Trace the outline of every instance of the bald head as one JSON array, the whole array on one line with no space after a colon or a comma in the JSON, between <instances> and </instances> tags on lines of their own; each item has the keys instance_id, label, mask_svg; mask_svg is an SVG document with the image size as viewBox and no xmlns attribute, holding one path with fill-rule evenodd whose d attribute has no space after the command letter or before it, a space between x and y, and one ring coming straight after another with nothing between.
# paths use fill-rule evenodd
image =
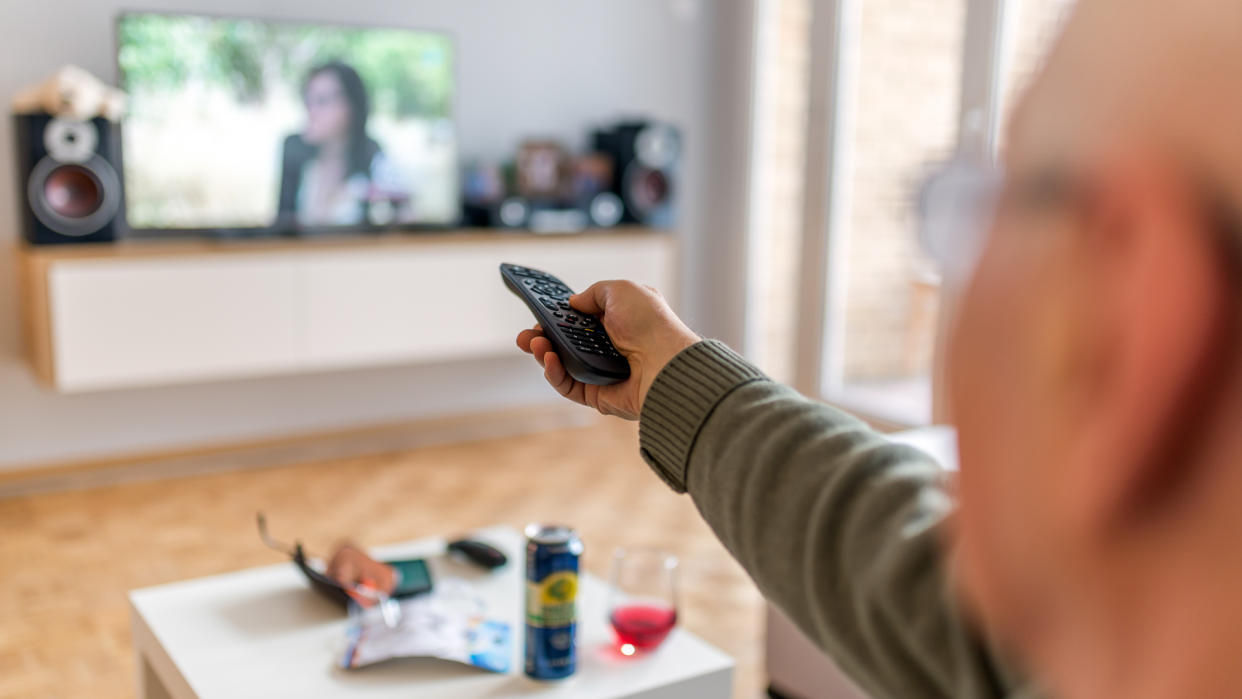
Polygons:
<instances>
[{"instance_id":1,"label":"bald head","mask_svg":"<svg viewBox=\"0 0 1242 699\"><path fill-rule=\"evenodd\" d=\"M1059 40L1017 110L1009 128L1025 137L1009 140L1021 149L1014 157L1060 157L1078 162L1108 151L1127 148L1130 142L1161 143L1242 200L1242 44L1242 3L1225 0L1083 0L1078 3Z\"/></svg>"},{"instance_id":2,"label":"bald head","mask_svg":"<svg viewBox=\"0 0 1242 699\"><path fill-rule=\"evenodd\" d=\"M1135 697L1242 696L1242 673L1233 658L1242 639L1242 547L1235 542L1242 523L1242 347L1238 332L1242 318L1242 264L1236 257L1238 232L1221 225L1213 205L1222 195L1234 212L1242 210L1242 3L1223 0L1083 0L1014 114L1004 156L1008 188L974 277L962 301L949 348L949 403L961 437L961 509L957 552L966 593L987 625L1011 645L1064 697ZM1026 197L1037 181L1064 182L1057 196Z\"/></svg>"}]
</instances>

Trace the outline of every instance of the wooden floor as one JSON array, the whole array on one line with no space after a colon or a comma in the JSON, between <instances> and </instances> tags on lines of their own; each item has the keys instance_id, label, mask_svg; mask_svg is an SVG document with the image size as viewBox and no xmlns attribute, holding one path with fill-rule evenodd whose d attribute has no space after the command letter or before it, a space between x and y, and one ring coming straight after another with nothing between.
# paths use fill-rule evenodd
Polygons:
<instances>
[{"instance_id":1,"label":"wooden floor","mask_svg":"<svg viewBox=\"0 0 1242 699\"><path fill-rule=\"evenodd\" d=\"M312 551L326 552L337 539L347 536L369 546L500 523L518 526L532 520L553 520L576 525L587 545L586 568L603 576L613 546L657 544L682 556L682 624L738 659L734 697L756 698L764 684L761 672L762 606L756 590L698 517L690 499L669 492L638 458L635 427L608 419L586 427L469 444L433 447L386 456L341 460L0 500L0 697L127 697L135 692L125 591L133 588L278 562L279 556L262 547L255 534L254 513L263 509L277 538L301 537Z\"/></svg>"}]
</instances>

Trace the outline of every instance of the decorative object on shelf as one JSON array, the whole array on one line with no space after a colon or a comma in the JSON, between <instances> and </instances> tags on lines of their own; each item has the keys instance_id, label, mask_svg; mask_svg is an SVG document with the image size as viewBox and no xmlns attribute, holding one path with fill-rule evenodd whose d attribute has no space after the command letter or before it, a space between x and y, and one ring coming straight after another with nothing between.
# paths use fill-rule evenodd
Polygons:
<instances>
[{"instance_id":1,"label":"decorative object on shelf","mask_svg":"<svg viewBox=\"0 0 1242 699\"><path fill-rule=\"evenodd\" d=\"M603 228L614 227L620 223L624 213L622 200L612 191L614 180L614 162L610 156L600 153L590 153L573 158L571 165L571 197L578 207L584 211L591 225Z\"/></svg>"},{"instance_id":2,"label":"decorative object on shelf","mask_svg":"<svg viewBox=\"0 0 1242 699\"><path fill-rule=\"evenodd\" d=\"M527 140L520 145L515 165L517 194L529 203L529 215L525 225L535 233L569 233L581 231L587 228L589 223L586 213L572 197L573 178L573 161L567 150L558 142L546 140Z\"/></svg>"},{"instance_id":3,"label":"decorative object on shelf","mask_svg":"<svg viewBox=\"0 0 1242 699\"><path fill-rule=\"evenodd\" d=\"M565 198L569 169L569 157L564 147L555 141L539 140L527 140L520 145L516 160L516 192L531 201L548 202L560 201Z\"/></svg>"},{"instance_id":4,"label":"decorative object on shelf","mask_svg":"<svg viewBox=\"0 0 1242 699\"><path fill-rule=\"evenodd\" d=\"M127 96L121 91L103 82L84 69L73 65L66 65L41 82L23 89L13 100L12 109L15 114L47 114L70 120L86 121L100 117L116 123L124 114Z\"/></svg>"},{"instance_id":5,"label":"decorative object on shelf","mask_svg":"<svg viewBox=\"0 0 1242 699\"><path fill-rule=\"evenodd\" d=\"M666 226L672 223L672 200L671 183L681 147L677 132L667 125L644 122L642 129L628 124L595 135L596 144L610 148L572 155L561 143L546 139L529 139L520 144L514 160L504 165L493 162L474 162L465 166L463 181L463 220L468 225L491 227L526 228L538 233L570 233L592 228L612 228L627 220L651 226ZM625 163L631 182L619 181L617 162Z\"/></svg>"},{"instance_id":6,"label":"decorative object on shelf","mask_svg":"<svg viewBox=\"0 0 1242 699\"><path fill-rule=\"evenodd\" d=\"M506 166L496 162L478 161L465 165L463 173L463 224L467 226L484 227L523 228L528 225L531 208L526 198L515 194L510 194L515 176L512 166Z\"/></svg>"},{"instance_id":7,"label":"decorative object on shelf","mask_svg":"<svg viewBox=\"0 0 1242 699\"><path fill-rule=\"evenodd\" d=\"M593 139L595 150L611 157L616 175L613 188L624 204L624 221L659 227L668 227L674 224L677 189L676 184L682 149L680 132L670 124L653 121L624 122L596 132Z\"/></svg>"},{"instance_id":8,"label":"decorative object on shelf","mask_svg":"<svg viewBox=\"0 0 1242 699\"><path fill-rule=\"evenodd\" d=\"M508 190L502 164L494 162L476 161L467 163L463 166L462 179L463 224L467 226L489 227L498 225L497 214Z\"/></svg>"},{"instance_id":9,"label":"decorative object on shelf","mask_svg":"<svg viewBox=\"0 0 1242 699\"><path fill-rule=\"evenodd\" d=\"M23 90L13 101L13 116L17 142L17 175L25 194L23 205L23 238L34 245L73 242L106 242L114 240L123 202L122 184L115 167L118 151L115 121L120 118L126 103L125 95L77 66L65 66L43 82Z\"/></svg>"}]
</instances>

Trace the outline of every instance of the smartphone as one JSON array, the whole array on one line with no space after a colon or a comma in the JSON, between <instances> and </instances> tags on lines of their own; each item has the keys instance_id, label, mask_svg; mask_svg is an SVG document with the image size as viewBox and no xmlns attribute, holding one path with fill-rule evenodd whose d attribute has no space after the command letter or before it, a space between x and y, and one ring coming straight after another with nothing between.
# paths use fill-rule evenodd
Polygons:
<instances>
[{"instance_id":1,"label":"smartphone","mask_svg":"<svg viewBox=\"0 0 1242 699\"><path fill-rule=\"evenodd\" d=\"M391 596L398 598L407 597L430 592L433 587L429 568L425 559L416 559L389 561L384 562L393 568L397 575L397 584Z\"/></svg>"}]
</instances>

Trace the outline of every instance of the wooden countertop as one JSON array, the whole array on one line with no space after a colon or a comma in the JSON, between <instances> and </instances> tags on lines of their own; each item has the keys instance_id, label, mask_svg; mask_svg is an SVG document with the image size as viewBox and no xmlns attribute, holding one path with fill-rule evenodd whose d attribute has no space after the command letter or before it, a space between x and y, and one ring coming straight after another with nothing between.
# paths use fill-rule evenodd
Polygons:
<instances>
[{"instance_id":1,"label":"wooden countertop","mask_svg":"<svg viewBox=\"0 0 1242 699\"><path fill-rule=\"evenodd\" d=\"M68 259L124 258L210 254L231 254L279 251L305 251L329 249L350 249L405 248L413 246L473 244L500 241L510 242L557 241L627 237L643 238L673 236L671 231L640 226L623 226L610 229L589 229L580 233L557 234L540 234L514 229L465 228L440 231L314 235L301 237L245 238L130 238L111 243L88 243L38 246L22 245L22 253L29 261L47 262Z\"/></svg>"}]
</instances>

